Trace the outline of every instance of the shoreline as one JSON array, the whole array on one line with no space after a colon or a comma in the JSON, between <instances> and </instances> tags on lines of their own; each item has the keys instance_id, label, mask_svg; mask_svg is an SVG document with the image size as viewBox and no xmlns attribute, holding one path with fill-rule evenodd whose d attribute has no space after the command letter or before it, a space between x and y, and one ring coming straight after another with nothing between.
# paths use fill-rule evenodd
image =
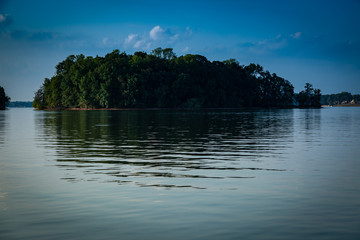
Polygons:
<instances>
[{"instance_id":1,"label":"shoreline","mask_svg":"<svg viewBox=\"0 0 360 240\"><path fill-rule=\"evenodd\" d=\"M192 110L196 111L203 110L258 110L262 109L266 110L273 109L320 109L324 107L325 106L326 108L326 105L322 105L321 107L314 107L304 108L295 106L291 107L267 107L269 108L263 107L250 107L228 108L52 108L38 109L34 108L34 110L41 111L128 111L135 110L133 111L144 110L154 111L163 110Z\"/></svg>"},{"instance_id":2,"label":"shoreline","mask_svg":"<svg viewBox=\"0 0 360 240\"><path fill-rule=\"evenodd\" d=\"M322 105L322 107L360 107L360 104L337 104L335 105Z\"/></svg>"}]
</instances>

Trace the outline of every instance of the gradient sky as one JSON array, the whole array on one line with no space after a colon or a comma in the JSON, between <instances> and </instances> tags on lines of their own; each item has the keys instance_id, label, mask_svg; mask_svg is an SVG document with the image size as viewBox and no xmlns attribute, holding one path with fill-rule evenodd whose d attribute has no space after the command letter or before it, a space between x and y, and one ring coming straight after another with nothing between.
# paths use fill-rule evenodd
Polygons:
<instances>
[{"instance_id":1,"label":"gradient sky","mask_svg":"<svg viewBox=\"0 0 360 240\"><path fill-rule=\"evenodd\" d=\"M234 58L244 65L254 62L292 82L296 92L301 91L306 82L310 82L324 94L346 91L356 94L360 94L360 0L322 1L318 0L284 1L277 0L239 1L200 1L192 0L172 1L168 0L160 1L106 1L80 1L72 0L40 1L0 0L0 84L13 101L32 100L35 92L41 85L45 78L54 76L56 64L72 54L83 54L87 56L102 56L116 49L131 54L137 51L151 52L156 47L172 47L178 56L189 54L200 54L212 61Z\"/></svg>"}]
</instances>

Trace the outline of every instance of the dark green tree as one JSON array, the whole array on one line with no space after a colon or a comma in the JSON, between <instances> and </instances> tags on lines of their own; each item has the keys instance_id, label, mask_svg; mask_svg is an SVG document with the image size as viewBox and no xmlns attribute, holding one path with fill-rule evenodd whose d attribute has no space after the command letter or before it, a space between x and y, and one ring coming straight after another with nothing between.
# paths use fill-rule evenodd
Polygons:
<instances>
[{"instance_id":1,"label":"dark green tree","mask_svg":"<svg viewBox=\"0 0 360 240\"><path fill-rule=\"evenodd\" d=\"M314 107L316 108L321 107L321 102L320 104L321 96L321 91L318 89L314 89L312 85L313 84L307 83L306 84L304 88L306 89L298 93L295 100L298 102L299 107L304 108L310 108Z\"/></svg>"},{"instance_id":2,"label":"dark green tree","mask_svg":"<svg viewBox=\"0 0 360 240\"><path fill-rule=\"evenodd\" d=\"M7 105L10 101L10 97L7 96L3 87L1 85L0 88L0 110L5 110Z\"/></svg>"},{"instance_id":3,"label":"dark green tree","mask_svg":"<svg viewBox=\"0 0 360 240\"><path fill-rule=\"evenodd\" d=\"M40 87L35 93L35 94L33 102L33 107L37 109L43 109L49 106L45 103L44 89L44 85Z\"/></svg>"},{"instance_id":4,"label":"dark green tree","mask_svg":"<svg viewBox=\"0 0 360 240\"><path fill-rule=\"evenodd\" d=\"M80 107L84 108L143 107L199 108L278 107L287 107L292 105L294 95L292 83L268 71L264 71L263 67L257 64L251 64L247 66L242 66L234 59L210 62L205 56L189 54L177 58L172 48L156 48L149 55L145 52L135 52L132 56L115 50L104 57L86 57L82 55L71 55L57 65L55 76L49 79L45 79L40 89L35 93L34 102L34 108L72 108Z\"/></svg>"},{"instance_id":5,"label":"dark green tree","mask_svg":"<svg viewBox=\"0 0 360 240\"><path fill-rule=\"evenodd\" d=\"M153 50L152 50L151 54L155 56L156 57L160 58L162 55L163 51L161 47L159 47L157 48Z\"/></svg>"},{"instance_id":6,"label":"dark green tree","mask_svg":"<svg viewBox=\"0 0 360 240\"><path fill-rule=\"evenodd\" d=\"M174 53L172 48L166 48L162 50L163 56L165 59L170 60L175 58L176 57L175 53Z\"/></svg>"}]
</instances>

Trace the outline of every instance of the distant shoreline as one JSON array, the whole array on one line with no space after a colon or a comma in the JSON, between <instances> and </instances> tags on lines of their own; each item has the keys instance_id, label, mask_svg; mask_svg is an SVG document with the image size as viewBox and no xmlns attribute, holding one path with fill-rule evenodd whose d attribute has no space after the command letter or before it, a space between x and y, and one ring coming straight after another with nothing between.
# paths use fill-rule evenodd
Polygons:
<instances>
[{"instance_id":1,"label":"distant shoreline","mask_svg":"<svg viewBox=\"0 0 360 240\"><path fill-rule=\"evenodd\" d=\"M112 111L128 111L135 110L133 111L140 110L150 110L148 111L155 110L197 110L195 111L204 110L258 110L265 109L263 110L270 109L321 109L321 107L317 107L303 108L295 106L291 107L272 107L268 108L256 107L250 107L230 108L52 108L38 109L34 108L35 110L40 111L103 111L107 110Z\"/></svg>"},{"instance_id":2,"label":"distant shoreline","mask_svg":"<svg viewBox=\"0 0 360 240\"><path fill-rule=\"evenodd\" d=\"M360 107L360 104L337 104L335 105L322 105L322 107Z\"/></svg>"}]
</instances>

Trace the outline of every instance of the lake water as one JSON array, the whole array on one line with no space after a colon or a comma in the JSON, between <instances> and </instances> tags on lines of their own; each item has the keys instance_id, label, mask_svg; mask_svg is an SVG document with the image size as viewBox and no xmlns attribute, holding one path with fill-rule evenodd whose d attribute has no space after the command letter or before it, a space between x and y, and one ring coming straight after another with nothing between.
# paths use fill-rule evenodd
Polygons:
<instances>
[{"instance_id":1,"label":"lake water","mask_svg":"<svg viewBox=\"0 0 360 240\"><path fill-rule=\"evenodd\" d=\"M37 111L30 109L12 109L0 112L0 239L157 239L360 239L360 108L343 108L263 110L181 111L158 110L136 111Z\"/></svg>"}]
</instances>

